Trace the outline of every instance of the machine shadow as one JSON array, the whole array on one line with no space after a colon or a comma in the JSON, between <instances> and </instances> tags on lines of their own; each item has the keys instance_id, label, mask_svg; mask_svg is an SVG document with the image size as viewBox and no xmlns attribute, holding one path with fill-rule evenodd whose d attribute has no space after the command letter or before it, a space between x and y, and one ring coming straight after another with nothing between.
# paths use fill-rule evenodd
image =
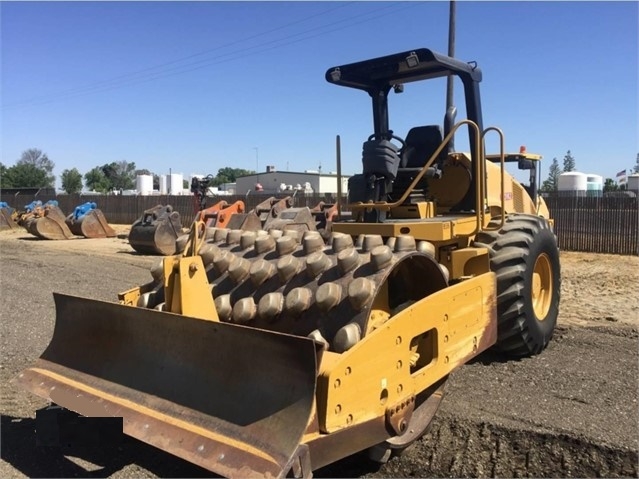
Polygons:
<instances>
[{"instance_id":1,"label":"machine shadow","mask_svg":"<svg viewBox=\"0 0 639 479\"><path fill-rule=\"evenodd\" d=\"M119 445L43 447L36 444L36 420L32 418L24 418L2 415L0 425L1 459L28 477L67 478L71 477L106 478L130 465L137 466L160 477L175 478L218 477L209 471L194 465L128 436ZM361 452L314 471L314 477L338 478L359 477L377 472L381 466L367 458L366 452ZM132 475L137 475L133 470Z\"/></svg>"},{"instance_id":2,"label":"machine shadow","mask_svg":"<svg viewBox=\"0 0 639 479\"><path fill-rule=\"evenodd\" d=\"M159 477L179 478L184 477L215 477L212 473L148 445L128 436L118 445L46 447L36 445L36 420L32 418L24 418L2 415L0 425L1 459L14 467L28 477L68 478L72 477L107 478L130 464L149 471ZM131 475L141 475L139 471Z\"/></svg>"}]
</instances>

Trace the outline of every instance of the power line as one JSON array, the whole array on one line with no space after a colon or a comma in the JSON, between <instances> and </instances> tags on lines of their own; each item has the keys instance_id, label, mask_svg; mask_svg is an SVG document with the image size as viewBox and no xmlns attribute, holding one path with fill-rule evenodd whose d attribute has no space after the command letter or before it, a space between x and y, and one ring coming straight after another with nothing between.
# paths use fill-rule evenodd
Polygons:
<instances>
[{"instance_id":1,"label":"power line","mask_svg":"<svg viewBox=\"0 0 639 479\"><path fill-rule=\"evenodd\" d=\"M12 103L4 106L8 107L45 99L49 99L52 95L62 95L86 90L90 91L103 85L108 87L110 82L121 82L130 79L134 80L136 75L153 71L167 66L172 65L200 56L216 51L266 35L312 19L321 16L352 4L353 2L348 3L337 7L328 9L323 11L283 25L239 40L234 41L166 62L142 69L120 75L107 79L81 86L75 87L49 94L37 96L25 101Z\"/></svg>"},{"instance_id":2,"label":"power line","mask_svg":"<svg viewBox=\"0 0 639 479\"><path fill-rule=\"evenodd\" d=\"M223 45L151 67L79 87L72 88L55 93L5 105L2 109L7 109L22 106L36 106L88 94L99 93L122 88L181 74L258 54L267 51L286 46L377 19L389 13L369 16L377 12L392 9L391 13L396 13L407 8L412 8L416 3L397 3L376 9L359 16L355 22L352 18L343 19L259 44L261 45L247 47L212 57L190 62L183 65L169 66L231 46L239 44L303 22L355 3L351 3L327 10L261 33ZM336 28L329 28L343 23L347 24ZM320 30L315 34L308 33ZM296 37L302 37L295 40L290 40ZM265 45L273 45L265 49ZM399 9L397 5L404 6ZM361 18L366 16L370 18Z\"/></svg>"}]
</instances>

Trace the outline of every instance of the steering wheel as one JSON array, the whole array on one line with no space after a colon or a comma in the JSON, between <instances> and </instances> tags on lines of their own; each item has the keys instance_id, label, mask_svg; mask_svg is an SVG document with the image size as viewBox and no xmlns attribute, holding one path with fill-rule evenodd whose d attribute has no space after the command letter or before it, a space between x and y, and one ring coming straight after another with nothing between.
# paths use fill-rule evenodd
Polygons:
<instances>
[{"instance_id":1,"label":"steering wheel","mask_svg":"<svg viewBox=\"0 0 639 479\"><path fill-rule=\"evenodd\" d=\"M395 139L396 140L401 144L401 149L400 147L399 151L403 150L406 146L404 139L394 134L390 131L384 136L390 136L391 139ZM371 139L376 138L381 135L376 134L378 133L373 133L368 137L368 141L373 140Z\"/></svg>"}]
</instances>

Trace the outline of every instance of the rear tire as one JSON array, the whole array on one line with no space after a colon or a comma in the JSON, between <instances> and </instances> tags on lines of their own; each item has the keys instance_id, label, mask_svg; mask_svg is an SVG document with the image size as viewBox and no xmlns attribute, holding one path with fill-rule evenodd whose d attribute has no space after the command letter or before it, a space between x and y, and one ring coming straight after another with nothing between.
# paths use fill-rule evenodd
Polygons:
<instances>
[{"instance_id":1,"label":"rear tire","mask_svg":"<svg viewBox=\"0 0 639 479\"><path fill-rule=\"evenodd\" d=\"M474 242L475 246L488 248L490 257L490 269L496 273L497 291L498 336L495 348L511 357L525 357L540 353L548 344L553 334L557 320L560 296L560 270L559 253L556 238L547 220L533 215L519 214L512 214L507 216L504 226L498 231L485 231L478 234Z\"/></svg>"}]
</instances>

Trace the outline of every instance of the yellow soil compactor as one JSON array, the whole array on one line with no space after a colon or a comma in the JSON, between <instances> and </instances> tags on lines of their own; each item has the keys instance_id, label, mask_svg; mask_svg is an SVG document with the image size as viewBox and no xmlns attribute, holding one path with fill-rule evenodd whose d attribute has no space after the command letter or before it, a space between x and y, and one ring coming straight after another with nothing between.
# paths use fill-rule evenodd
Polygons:
<instances>
[{"instance_id":1,"label":"yellow soil compactor","mask_svg":"<svg viewBox=\"0 0 639 479\"><path fill-rule=\"evenodd\" d=\"M149 283L119 294L119 304L55 294L56 322L53 338L42 356L19 376L19 382L33 393L85 416L123 417L123 432L219 474L230 477L310 477L313 470L367 448L371 457L383 462L422 436L442 399L448 374L490 347L516 358L541 353L552 337L558 313L560 282L559 253L548 210L537 190L539 156L526 153L505 154L501 130L483 127L479 89L482 73L475 63L466 63L423 48L328 69L326 79L331 83L362 90L372 97L374 133L363 144L363 172L350 178L347 204L340 206L352 216L333 218L327 240L312 227L271 227L247 232L229 225L208 235L203 221L194 222L183 254L165 257L152 269ZM402 92L412 82L455 75L463 82L467 118L456 123L454 108L446 112L444 124L413 127L403 139L389 129L388 92ZM504 171L509 160L530 173L531 184L525 186ZM459 128L467 129L470 153L455 152L452 139ZM486 157L483 138L491 131L500 138L501 152Z\"/></svg>"}]
</instances>

